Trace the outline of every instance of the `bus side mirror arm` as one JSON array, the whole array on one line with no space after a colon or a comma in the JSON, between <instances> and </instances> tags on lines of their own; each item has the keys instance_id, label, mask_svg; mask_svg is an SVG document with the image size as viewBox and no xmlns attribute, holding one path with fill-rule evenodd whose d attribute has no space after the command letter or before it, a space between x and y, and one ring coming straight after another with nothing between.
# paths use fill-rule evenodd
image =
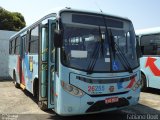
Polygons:
<instances>
[{"instance_id":1,"label":"bus side mirror arm","mask_svg":"<svg viewBox=\"0 0 160 120\"><path fill-rule=\"evenodd\" d=\"M61 48L63 44L62 34L60 30L55 30L54 33L54 44L55 48Z\"/></svg>"}]
</instances>

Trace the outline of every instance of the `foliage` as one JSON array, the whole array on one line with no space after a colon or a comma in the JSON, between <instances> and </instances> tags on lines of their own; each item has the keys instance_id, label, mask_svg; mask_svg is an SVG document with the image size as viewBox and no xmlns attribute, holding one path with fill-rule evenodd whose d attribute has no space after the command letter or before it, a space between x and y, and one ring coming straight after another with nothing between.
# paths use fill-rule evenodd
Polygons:
<instances>
[{"instance_id":1,"label":"foliage","mask_svg":"<svg viewBox=\"0 0 160 120\"><path fill-rule=\"evenodd\" d=\"M18 31L26 26L25 20L21 13L15 12L10 12L0 7L0 30L7 30L14 31Z\"/></svg>"}]
</instances>

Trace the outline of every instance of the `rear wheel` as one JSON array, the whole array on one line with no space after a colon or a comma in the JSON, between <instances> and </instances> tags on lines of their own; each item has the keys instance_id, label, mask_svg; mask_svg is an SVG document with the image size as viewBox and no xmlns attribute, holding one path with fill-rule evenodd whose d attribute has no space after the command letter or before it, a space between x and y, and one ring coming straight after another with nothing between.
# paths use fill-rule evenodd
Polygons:
<instances>
[{"instance_id":1,"label":"rear wheel","mask_svg":"<svg viewBox=\"0 0 160 120\"><path fill-rule=\"evenodd\" d=\"M146 91L147 89L147 85L146 78L144 74L141 74L141 78L142 84L141 82L142 86L141 91Z\"/></svg>"},{"instance_id":2,"label":"rear wheel","mask_svg":"<svg viewBox=\"0 0 160 120\"><path fill-rule=\"evenodd\" d=\"M20 85L17 83L16 79L16 75L14 71L13 76L13 82L16 88L20 88Z\"/></svg>"}]
</instances>

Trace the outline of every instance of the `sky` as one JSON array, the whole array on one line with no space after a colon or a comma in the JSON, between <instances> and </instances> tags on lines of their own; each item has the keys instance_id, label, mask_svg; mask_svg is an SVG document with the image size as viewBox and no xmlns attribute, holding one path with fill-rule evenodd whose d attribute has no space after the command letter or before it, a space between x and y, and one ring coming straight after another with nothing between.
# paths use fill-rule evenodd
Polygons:
<instances>
[{"instance_id":1,"label":"sky","mask_svg":"<svg viewBox=\"0 0 160 120\"><path fill-rule=\"evenodd\" d=\"M0 6L9 11L16 12L20 12L25 18L27 25L29 25L33 23L50 11L53 9L69 7L79 9L94 11L100 12L100 8L104 13L107 13L120 16L129 18L133 23L135 30L148 28L155 27L160 27L160 0L0 0Z\"/></svg>"}]
</instances>

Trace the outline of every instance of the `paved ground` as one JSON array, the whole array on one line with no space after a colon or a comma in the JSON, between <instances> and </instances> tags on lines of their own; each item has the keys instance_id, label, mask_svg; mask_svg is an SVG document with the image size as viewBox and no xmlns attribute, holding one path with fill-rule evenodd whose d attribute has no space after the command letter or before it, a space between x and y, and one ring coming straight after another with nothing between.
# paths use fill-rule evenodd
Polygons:
<instances>
[{"instance_id":1,"label":"paved ground","mask_svg":"<svg viewBox=\"0 0 160 120\"><path fill-rule=\"evenodd\" d=\"M141 98L139 104L135 106L119 111L92 115L79 116L69 117L61 117L55 114L52 110L45 112L40 110L34 100L34 99L30 93L22 91L21 89L16 89L11 81L1 81L0 84L0 120L41 120L50 119L59 120L63 119L72 120L110 120L110 119L115 120L135 120L133 119L142 120L155 120L160 119L160 94L159 90L151 89L146 92L141 93ZM138 116L131 116L135 114L140 115ZM137 117L142 117L140 118Z\"/></svg>"}]
</instances>

